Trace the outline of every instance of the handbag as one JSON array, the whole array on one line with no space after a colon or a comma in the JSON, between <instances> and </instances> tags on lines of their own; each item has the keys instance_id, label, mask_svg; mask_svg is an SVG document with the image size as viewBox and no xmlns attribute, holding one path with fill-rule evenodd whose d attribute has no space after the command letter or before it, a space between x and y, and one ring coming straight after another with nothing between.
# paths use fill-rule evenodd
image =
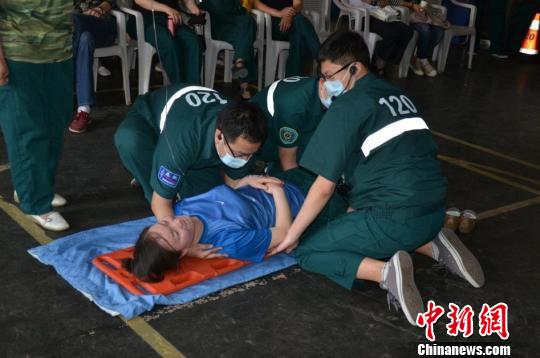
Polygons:
<instances>
[{"instance_id":1,"label":"handbag","mask_svg":"<svg viewBox=\"0 0 540 358\"><path fill-rule=\"evenodd\" d=\"M446 29L448 29L451 25L444 14L443 14L442 10L428 5L425 10L426 11L420 12L412 12L410 15L410 23L425 23L440 27Z\"/></svg>"},{"instance_id":2,"label":"handbag","mask_svg":"<svg viewBox=\"0 0 540 358\"><path fill-rule=\"evenodd\" d=\"M389 5L382 8L375 5L371 5L366 3L361 0L350 0L349 5L353 7L361 7L367 10L368 14L382 21L388 22L395 21L399 21L400 13Z\"/></svg>"}]
</instances>

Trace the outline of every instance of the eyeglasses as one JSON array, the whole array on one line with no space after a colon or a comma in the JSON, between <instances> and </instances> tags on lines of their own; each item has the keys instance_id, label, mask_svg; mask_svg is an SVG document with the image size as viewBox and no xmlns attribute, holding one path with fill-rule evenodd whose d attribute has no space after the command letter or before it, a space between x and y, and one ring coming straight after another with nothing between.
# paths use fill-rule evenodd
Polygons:
<instances>
[{"instance_id":1,"label":"eyeglasses","mask_svg":"<svg viewBox=\"0 0 540 358\"><path fill-rule=\"evenodd\" d=\"M236 154L231 147L224 134L223 137L225 143L231 154L234 158L242 158L248 160L252 157L253 154Z\"/></svg>"},{"instance_id":2,"label":"eyeglasses","mask_svg":"<svg viewBox=\"0 0 540 358\"><path fill-rule=\"evenodd\" d=\"M339 73L347 68L356 61L352 61L343 66L338 70L332 74L327 76L323 75L325 74L320 73L320 77L325 81L332 79L333 77Z\"/></svg>"}]
</instances>

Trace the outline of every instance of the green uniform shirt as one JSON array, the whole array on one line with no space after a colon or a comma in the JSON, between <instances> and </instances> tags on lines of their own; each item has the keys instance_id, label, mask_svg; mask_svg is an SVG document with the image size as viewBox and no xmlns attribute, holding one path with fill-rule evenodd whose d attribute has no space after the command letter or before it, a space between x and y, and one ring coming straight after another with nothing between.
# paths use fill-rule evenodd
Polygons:
<instances>
[{"instance_id":1,"label":"green uniform shirt","mask_svg":"<svg viewBox=\"0 0 540 358\"><path fill-rule=\"evenodd\" d=\"M246 14L246 11L244 7L242 7L241 2L237 0L202 0L198 6L202 9L212 14L212 25L214 21L220 21L229 22L234 16Z\"/></svg>"},{"instance_id":2,"label":"green uniform shirt","mask_svg":"<svg viewBox=\"0 0 540 358\"><path fill-rule=\"evenodd\" d=\"M369 73L357 82L352 90L338 97L333 103L319 125L303 155L300 165L336 183L341 177L350 187L349 198L350 204L355 210L370 207L391 208L423 207L443 204L446 194L446 180L442 175L439 162L436 158L437 147L426 124L420 116L414 103L398 89Z\"/></svg>"},{"instance_id":3,"label":"green uniform shirt","mask_svg":"<svg viewBox=\"0 0 540 358\"><path fill-rule=\"evenodd\" d=\"M146 95L139 109L159 135L158 142L154 153L150 183L153 190L161 196L167 199L173 199L179 191L184 177L189 170L203 169L219 166L224 167L226 174L233 179L239 179L246 175L248 165L238 169L233 169L223 165L216 150L214 139L217 115L228 102L217 91L204 87L179 84L164 88Z\"/></svg>"},{"instance_id":4,"label":"green uniform shirt","mask_svg":"<svg viewBox=\"0 0 540 358\"><path fill-rule=\"evenodd\" d=\"M325 112L318 95L318 78L302 77L295 76L278 81L266 88L253 97L252 101L260 106L265 114L267 120L269 132L269 142L275 146L283 147L287 148L298 147L298 157L300 157L315 131Z\"/></svg>"},{"instance_id":5,"label":"green uniform shirt","mask_svg":"<svg viewBox=\"0 0 540 358\"><path fill-rule=\"evenodd\" d=\"M64 61L72 56L72 22L73 0L0 0L0 35L5 57L9 60L34 63L47 63Z\"/></svg>"}]
</instances>

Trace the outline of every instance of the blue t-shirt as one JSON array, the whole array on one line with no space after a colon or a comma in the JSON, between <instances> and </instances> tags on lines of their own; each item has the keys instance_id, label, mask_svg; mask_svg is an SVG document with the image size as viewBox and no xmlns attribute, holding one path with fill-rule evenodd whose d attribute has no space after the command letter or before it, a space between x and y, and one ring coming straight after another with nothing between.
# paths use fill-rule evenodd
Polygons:
<instances>
[{"instance_id":1,"label":"blue t-shirt","mask_svg":"<svg viewBox=\"0 0 540 358\"><path fill-rule=\"evenodd\" d=\"M175 215L197 216L204 223L204 230L199 243L210 244L216 247L223 247L220 253L225 253L231 258L258 262L263 260L271 241L271 228L275 226L276 211L273 196L261 190L247 186L235 190L225 185L221 185L201 195L183 199L174 206ZM303 204L304 196L299 189L289 184L285 184L285 191L290 207L292 216L295 217Z\"/></svg>"}]
</instances>

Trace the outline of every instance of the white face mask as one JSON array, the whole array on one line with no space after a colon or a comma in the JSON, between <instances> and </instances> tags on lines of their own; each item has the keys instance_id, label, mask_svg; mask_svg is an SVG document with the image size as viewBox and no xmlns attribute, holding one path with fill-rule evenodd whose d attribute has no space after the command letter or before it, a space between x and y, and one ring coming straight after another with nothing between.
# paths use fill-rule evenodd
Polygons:
<instances>
[{"instance_id":1,"label":"white face mask","mask_svg":"<svg viewBox=\"0 0 540 358\"><path fill-rule=\"evenodd\" d=\"M238 158L231 155L231 154L227 153L227 150L225 149L226 154L220 158L223 164L231 168L236 169L240 168L246 165L248 161L242 158ZM228 147L223 136L222 143L224 148Z\"/></svg>"},{"instance_id":2,"label":"white face mask","mask_svg":"<svg viewBox=\"0 0 540 358\"><path fill-rule=\"evenodd\" d=\"M325 80L323 84L329 97L320 99L322 104L327 108L329 108L335 98L347 92L346 88L341 81L337 80Z\"/></svg>"}]
</instances>

